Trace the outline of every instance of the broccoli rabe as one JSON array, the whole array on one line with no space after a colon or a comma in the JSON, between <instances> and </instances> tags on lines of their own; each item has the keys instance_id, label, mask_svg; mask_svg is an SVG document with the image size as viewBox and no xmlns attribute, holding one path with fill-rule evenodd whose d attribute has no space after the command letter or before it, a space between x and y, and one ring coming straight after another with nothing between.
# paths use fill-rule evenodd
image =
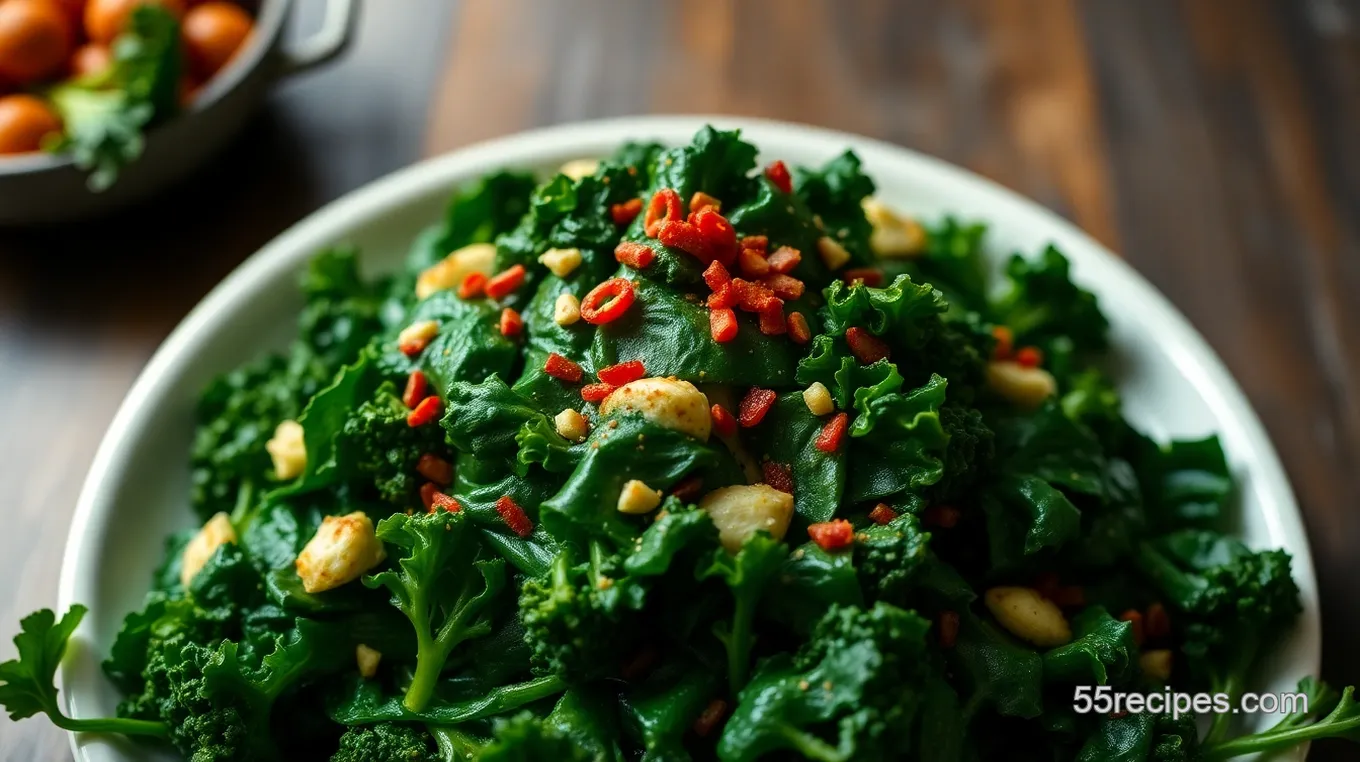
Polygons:
<instances>
[{"instance_id":1,"label":"broccoli rabe","mask_svg":"<svg viewBox=\"0 0 1360 762\"><path fill-rule=\"evenodd\" d=\"M628 644L636 635L636 626L616 595L611 592L614 566L599 544L594 543L589 561L573 566L569 549L559 552L546 575L524 581L519 600L519 615L536 669L559 676L571 683L585 682L615 672L628 649Z\"/></svg>"},{"instance_id":2,"label":"broccoli rabe","mask_svg":"<svg viewBox=\"0 0 1360 762\"><path fill-rule=\"evenodd\" d=\"M439 762L443 759L433 737L420 726L395 723L378 723L373 725L348 728L341 737L339 748L329 762Z\"/></svg>"},{"instance_id":3,"label":"broccoli rabe","mask_svg":"<svg viewBox=\"0 0 1360 762\"><path fill-rule=\"evenodd\" d=\"M380 498L395 508L402 509L420 505L418 493L420 486L426 479L415 469L422 456L428 454L439 455L448 451L442 427L432 425L413 427L408 424L407 417L411 412L392 383L388 382L381 385L370 399L362 403L345 422L337 438L337 460L365 478Z\"/></svg>"}]
</instances>

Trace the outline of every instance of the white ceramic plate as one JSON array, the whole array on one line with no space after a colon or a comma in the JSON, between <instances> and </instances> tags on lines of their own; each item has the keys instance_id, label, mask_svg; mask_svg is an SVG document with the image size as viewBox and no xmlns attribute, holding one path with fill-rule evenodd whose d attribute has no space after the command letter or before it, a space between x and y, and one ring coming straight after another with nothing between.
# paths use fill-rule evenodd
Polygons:
<instances>
[{"instance_id":1,"label":"white ceramic plate","mask_svg":"<svg viewBox=\"0 0 1360 762\"><path fill-rule=\"evenodd\" d=\"M1277 456L1243 394L1207 344L1159 292L1120 259L1055 214L987 180L935 159L862 137L787 124L719 117L650 117L577 124L530 132L477 145L410 167L344 197L303 220L250 258L205 298L167 339L133 386L103 440L79 498L60 579L60 611L79 601L90 609L58 678L69 713L77 717L111 716L118 698L98 668L127 612L139 606L167 533L190 525L187 459L196 394L214 375L264 351L283 346L293 331L299 303L295 278L311 256L327 245L349 241L362 247L366 269L379 271L397 268L417 230L439 218L451 189L501 167L548 171L573 158L605 155L627 139L683 144L705 123L739 128L763 151L763 158L816 166L849 147L859 153L885 201L928 217L947 212L989 221L989 251L996 261L1016 250L1032 253L1053 241L1071 258L1075 278L1097 294L1110 323L1128 417L1158 438L1219 433L1240 487L1243 537L1254 546L1283 547L1291 551L1306 610L1290 640L1275 654L1262 689L1290 691L1298 677L1318 670L1320 642L1315 576L1300 516ZM115 739L75 734L72 745L78 762L108 762L155 758L142 749Z\"/></svg>"}]
</instances>

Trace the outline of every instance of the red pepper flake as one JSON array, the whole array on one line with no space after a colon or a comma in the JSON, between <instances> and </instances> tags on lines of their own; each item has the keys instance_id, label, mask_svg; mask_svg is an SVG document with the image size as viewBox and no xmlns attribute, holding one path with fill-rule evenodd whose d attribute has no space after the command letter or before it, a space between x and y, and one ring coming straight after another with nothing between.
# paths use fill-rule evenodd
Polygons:
<instances>
[{"instance_id":1,"label":"red pepper flake","mask_svg":"<svg viewBox=\"0 0 1360 762\"><path fill-rule=\"evenodd\" d=\"M1132 627L1132 633L1135 644L1141 647L1145 640L1145 631L1143 617L1142 613L1134 609L1129 609L1121 614L1119 619L1130 623Z\"/></svg>"},{"instance_id":2,"label":"red pepper flake","mask_svg":"<svg viewBox=\"0 0 1360 762\"><path fill-rule=\"evenodd\" d=\"M499 321L499 330L502 335L508 337L514 337L520 335L523 329L523 319L519 312L511 308L507 307L502 310Z\"/></svg>"},{"instance_id":3,"label":"red pepper flake","mask_svg":"<svg viewBox=\"0 0 1360 762\"><path fill-rule=\"evenodd\" d=\"M743 249L737 257L737 267L746 276L750 278L761 278L769 274L770 270L768 262L762 253L753 249Z\"/></svg>"},{"instance_id":4,"label":"red pepper flake","mask_svg":"<svg viewBox=\"0 0 1360 762\"><path fill-rule=\"evenodd\" d=\"M998 360L1003 360L1010 359L1014 350L1014 336L1012 331L1008 327L999 325L992 328L992 335L996 342L993 352L993 359Z\"/></svg>"},{"instance_id":5,"label":"red pepper flake","mask_svg":"<svg viewBox=\"0 0 1360 762\"><path fill-rule=\"evenodd\" d=\"M679 482L671 491L671 495L684 502L688 503L693 502L699 498L703 490L703 479L701 475L697 474L692 474Z\"/></svg>"},{"instance_id":6,"label":"red pepper flake","mask_svg":"<svg viewBox=\"0 0 1360 762\"><path fill-rule=\"evenodd\" d=\"M738 300L738 292L731 282L720 284L707 299L707 308L714 310L729 309L736 305Z\"/></svg>"},{"instance_id":7,"label":"red pepper flake","mask_svg":"<svg viewBox=\"0 0 1360 762\"><path fill-rule=\"evenodd\" d=\"M691 197L688 204L691 216L706 208L711 208L715 211L720 211L721 207L721 201L714 197L702 191L696 191Z\"/></svg>"},{"instance_id":8,"label":"red pepper flake","mask_svg":"<svg viewBox=\"0 0 1360 762\"><path fill-rule=\"evenodd\" d=\"M427 396L428 382L424 373L419 370L413 370L408 377L402 399L406 407L413 409Z\"/></svg>"},{"instance_id":9,"label":"red pepper flake","mask_svg":"<svg viewBox=\"0 0 1360 762\"><path fill-rule=\"evenodd\" d=\"M1027 368L1036 368L1041 366L1043 362L1043 354L1041 350L1036 347L1030 346L1025 346L1016 351L1015 356L1015 361L1020 365Z\"/></svg>"},{"instance_id":10,"label":"red pepper flake","mask_svg":"<svg viewBox=\"0 0 1360 762\"><path fill-rule=\"evenodd\" d=\"M742 237L739 242L739 247L743 249L754 249L763 254L768 251L768 237L763 235L752 235Z\"/></svg>"},{"instance_id":11,"label":"red pepper flake","mask_svg":"<svg viewBox=\"0 0 1360 762\"><path fill-rule=\"evenodd\" d=\"M777 297L767 288L763 284L746 282L735 278L732 285L737 289L738 304L742 310L757 313L783 307L783 301Z\"/></svg>"},{"instance_id":12,"label":"red pepper flake","mask_svg":"<svg viewBox=\"0 0 1360 762\"><path fill-rule=\"evenodd\" d=\"M614 223L618 226L622 226L630 224L640 213L642 209L642 198L634 198L621 203L611 205L610 210L611 217Z\"/></svg>"},{"instance_id":13,"label":"red pepper flake","mask_svg":"<svg viewBox=\"0 0 1360 762\"><path fill-rule=\"evenodd\" d=\"M420 486L419 492L422 503L429 512L434 504L435 496L439 494L438 486L431 482L426 482Z\"/></svg>"},{"instance_id":14,"label":"red pepper flake","mask_svg":"<svg viewBox=\"0 0 1360 762\"><path fill-rule=\"evenodd\" d=\"M398 348L401 353L408 357L414 358L420 354L429 344L432 339L426 338L421 338L399 343Z\"/></svg>"},{"instance_id":15,"label":"red pepper flake","mask_svg":"<svg viewBox=\"0 0 1360 762\"><path fill-rule=\"evenodd\" d=\"M735 312L730 308L713 308L709 310L710 333L713 340L718 343L726 343L735 339L739 328Z\"/></svg>"},{"instance_id":16,"label":"red pepper flake","mask_svg":"<svg viewBox=\"0 0 1360 762\"><path fill-rule=\"evenodd\" d=\"M557 353L551 353L546 360L543 370L546 374L557 379L571 383L576 383L580 381L583 375L583 371L580 365Z\"/></svg>"},{"instance_id":17,"label":"red pepper flake","mask_svg":"<svg viewBox=\"0 0 1360 762\"><path fill-rule=\"evenodd\" d=\"M729 271L720 261L714 260L707 267L703 273L703 279L711 291L718 291L721 286L731 283L731 277Z\"/></svg>"},{"instance_id":18,"label":"red pepper flake","mask_svg":"<svg viewBox=\"0 0 1360 762\"><path fill-rule=\"evenodd\" d=\"M408 414L407 419L408 426L415 428L430 423L439 417L442 412L443 404L439 397L431 396L424 399Z\"/></svg>"},{"instance_id":19,"label":"red pepper flake","mask_svg":"<svg viewBox=\"0 0 1360 762\"><path fill-rule=\"evenodd\" d=\"M615 257L617 261L633 269L643 269L652 263L655 258L655 251L650 247L640 243L624 241L618 244L614 252Z\"/></svg>"},{"instance_id":20,"label":"red pepper flake","mask_svg":"<svg viewBox=\"0 0 1360 762\"><path fill-rule=\"evenodd\" d=\"M956 507L941 505L931 505L922 514L922 523L927 526L949 529L957 525L961 517L961 512Z\"/></svg>"},{"instance_id":21,"label":"red pepper flake","mask_svg":"<svg viewBox=\"0 0 1360 762\"><path fill-rule=\"evenodd\" d=\"M441 492L435 492L429 510L432 513L442 510L449 513L459 513L462 509L461 504L453 497Z\"/></svg>"},{"instance_id":22,"label":"red pepper flake","mask_svg":"<svg viewBox=\"0 0 1360 762\"><path fill-rule=\"evenodd\" d=\"M790 173L785 163L781 160L777 160L766 167L764 173L767 179L779 190L787 194L792 192L792 181Z\"/></svg>"},{"instance_id":23,"label":"red pepper flake","mask_svg":"<svg viewBox=\"0 0 1360 762\"><path fill-rule=\"evenodd\" d=\"M854 268L844 271L842 276L844 281L848 284L852 285L859 283L869 287L881 287L885 280L885 276L882 270L877 268Z\"/></svg>"},{"instance_id":24,"label":"red pepper flake","mask_svg":"<svg viewBox=\"0 0 1360 762\"><path fill-rule=\"evenodd\" d=\"M592 383L582 387L580 395L584 401L598 404L610 395L617 387L607 383Z\"/></svg>"},{"instance_id":25,"label":"red pepper flake","mask_svg":"<svg viewBox=\"0 0 1360 762\"><path fill-rule=\"evenodd\" d=\"M712 261L715 257L707 239L697 226L683 220L677 221L666 220L659 224L656 238L663 244L670 247L679 249L706 263Z\"/></svg>"},{"instance_id":26,"label":"red pepper flake","mask_svg":"<svg viewBox=\"0 0 1360 762\"><path fill-rule=\"evenodd\" d=\"M783 312L783 302L776 300L768 303L767 307L758 313L758 321L760 333L771 336L781 335L787 332L787 324Z\"/></svg>"},{"instance_id":27,"label":"red pepper flake","mask_svg":"<svg viewBox=\"0 0 1360 762\"><path fill-rule=\"evenodd\" d=\"M958 612L947 610L940 613L938 622L939 632L939 641L942 647L947 648L951 648L956 644L960 623L960 618Z\"/></svg>"},{"instance_id":28,"label":"red pepper flake","mask_svg":"<svg viewBox=\"0 0 1360 762\"><path fill-rule=\"evenodd\" d=\"M794 494L794 483L791 468L786 464L765 459L762 463L762 480L770 487L787 494Z\"/></svg>"},{"instance_id":29,"label":"red pepper flake","mask_svg":"<svg viewBox=\"0 0 1360 762\"><path fill-rule=\"evenodd\" d=\"M742 427L749 428L756 426L760 423L773 405L777 396L774 391L752 386L739 403L738 421Z\"/></svg>"},{"instance_id":30,"label":"red pepper flake","mask_svg":"<svg viewBox=\"0 0 1360 762\"><path fill-rule=\"evenodd\" d=\"M881 359L887 359L890 355L890 349L886 343L862 328L852 327L846 330L845 337L853 354L863 364L870 364Z\"/></svg>"},{"instance_id":31,"label":"red pepper flake","mask_svg":"<svg viewBox=\"0 0 1360 762\"><path fill-rule=\"evenodd\" d=\"M835 519L830 521L811 524L807 530L810 537L819 547L828 552L839 550L849 547L853 541L854 533L853 526L845 519Z\"/></svg>"},{"instance_id":32,"label":"red pepper flake","mask_svg":"<svg viewBox=\"0 0 1360 762\"><path fill-rule=\"evenodd\" d=\"M529 537L533 531L533 525L523 509L507 495L498 499L495 505L495 509L510 529L521 538Z\"/></svg>"},{"instance_id":33,"label":"red pepper flake","mask_svg":"<svg viewBox=\"0 0 1360 762\"><path fill-rule=\"evenodd\" d=\"M666 221L680 221L684 218L681 199L676 191L670 188L663 188L653 195L648 204L644 221L644 232L649 237L658 237L659 229L662 223Z\"/></svg>"},{"instance_id":34,"label":"red pepper flake","mask_svg":"<svg viewBox=\"0 0 1360 762\"><path fill-rule=\"evenodd\" d=\"M616 386L621 386L644 377L646 372L643 363L639 360L631 360L606 367L599 370L596 375L602 382Z\"/></svg>"},{"instance_id":35,"label":"red pepper flake","mask_svg":"<svg viewBox=\"0 0 1360 762\"><path fill-rule=\"evenodd\" d=\"M1171 623L1165 607L1158 601L1149 606L1144 617L1145 633L1148 638L1156 640L1169 636L1171 632Z\"/></svg>"},{"instance_id":36,"label":"red pepper flake","mask_svg":"<svg viewBox=\"0 0 1360 762\"><path fill-rule=\"evenodd\" d=\"M898 518L898 513L885 503L878 503L869 513L868 518L875 523L881 525L885 525Z\"/></svg>"},{"instance_id":37,"label":"red pepper flake","mask_svg":"<svg viewBox=\"0 0 1360 762\"><path fill-rule=\"evenodd\" d=\"M789 273L801 263L801 254L799 250L788 246L782 246L768 256L767 261L771 271L783 274Z\"/></svg>"},{"instance_id":38,"label":"red pepper flake","mask_svg":"<svg viewBox=\"0 0 1360 762\"><path fill-rule=\"evenodd\" d=\"M430 453L425 453L420 456L416 465L416 471L423 476L439 486L447 486L453 482L454 474L453 466L446 460Z\"/></svg>"},{"instance_id":39,"label":"red pepper flake","mask_svg":"<svg viewBox=\"0 0 1360 762\"><path fill-rule=\"evenodd\" d=\"M816 449L826 453L835 453L840 447L848 427L848 414L844 412L839 412L829 422L825 424L815 441Z\"/></svg>"},{"instance_id":40,"label":"red pepper flake","mask_svg":"<svg viewBox=\"0 0 1360 762\"><path fill-rule=\"evenodd\" d=\"M737 429L737 424L736 420L726 408L719 404L713 404L710 409L710 412L713 428L720 437L729 437L735 434Z\"/></svg>"},{"instance_id":41,"label":"red pepper flake","mask_svg":"<svg viewBox=\"0 0 1360 762\"><path fill-rule=\"evenodd\" d=\"M810 329L806 319L801 312L795 312L789 314L787 318L787 329L790 337L796 344L806 344L812 339Z\"/></svg>"},{"instance_id":42,"label":"red pepper flake","mask_svg":"<svg viewBox=\"0 0 1360 762\"><path fill-rule=\"evenodd\" d=\"M502 299L517 290L524 283L526 272L523 265L516 264L497 274L487 281L484 289L487 296L496 300Z\"/></svg>"},{"instance_id":43,"label":"red pepper flake","mask_svg":"<svg viewBox=\"0 0 1360 762\"><path fill-rule=\"evenodd\" d=\"M457 290L457 295L460 299L467 300L479 297L483 295L489 278L484 274L479 272L471 272L464 277Z\"/></svg>"},{"instance_id":44,"label":"red pepper flake","mask_svg":"<svg viewBox=\"0 0 1360 762\"><path fill-rule=\"evenodd\" d=\"M763 284L779 297L787 301L795 300L801 297L806 289L803 281L786 274L774 273L761 280Z\"/></svg>"},{"instance_id":45,"label":"red pepper flake","mask_svg":"<svg viewBox=\"0 0 1360 762\"><path fill-rule=\"evenodd\" d=\"M700 737L706 737L715 730L726 715L728 706L724 699L716 698L711 700L694 722L692 728L696 735Z\"/></svg>"},{"instance_id":46,"label":"red pepper flake","mask_svg":"<svg viewBox=\"0 0 1360 762\"><path fill-rule=\"evenodd\" d=\"M736 257L737 248L736 231L726 218L713 208L703 208L693 215L693 224L707 242L710 254L720 261L731 262Z\"/></svg>"},{"instance_id":47,"label":"red pepper flake","mask_svg":"<svg viewBox=\"0 0 1360 762\"><path fill-rule=\"evenodd\" d=\"M616 276L598 285L587 294L580 304L581 317L589 323L597 325L611 322L624 314L636 299L635 287L630 280Z\"/></svg>"}]
</instances>

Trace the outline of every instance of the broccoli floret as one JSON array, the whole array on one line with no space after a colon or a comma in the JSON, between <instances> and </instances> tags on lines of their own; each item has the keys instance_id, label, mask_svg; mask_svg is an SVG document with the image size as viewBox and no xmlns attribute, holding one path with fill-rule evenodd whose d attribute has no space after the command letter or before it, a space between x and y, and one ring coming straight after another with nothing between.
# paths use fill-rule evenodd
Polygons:
<instances>
[{"instance_id":1,"label":"broccoli floret","mask_svg":"<svg viewBox=\"0 0 1360 762\"><path fill-rule=\"evenodd\" d=\"M413 427L407 424L408 409L391 382L386 382L377 389L373 398L361 404L346 421L338 437L337 448L346 463L352 464L353 469L369 479L382 499L397 508L407 508L418 504L418 490L424 479L415 469L422 455L444 453L447 449L442 427L432 425Z\"/></svg>"},{"instance_id":2,"label":"broccoli floret","mask_svg":"<svg viewBox=\"0 0 1360 762\"><path fill-rule=\"evenodd\" d=\"M524 582L519 599L519 615L536 670L557 675L571 683L585 682L615 672L621 658L630 651L627 644L633 637L635 628L628 611L624 611L618 596L611 593L613 567L598 544L593 544L591 561L573 566L568 550L559 551L547 573Z\"/></svg>"},{"instance_id":3,"label":"broccoli floret","mask_svg":"<svg viewBox=\"0 0 1360 762\"><path fill-rule=\"evenodd\" d=\"M941 479L932 487L932 498L937 501L947 501L959 499L972 489L981 475L987 471L995 455L995 434L984 422L982 415L976 408L947 404L940 408L940 422L949 438L943 459L944 469Z\"/></svg>"},{"instance_id":4,"label":"broccoli floret","mask_svg":"<svg viewBox=\"0 0 1360 762\"><path fill-rule=\"evenodd\" d=\"M482 750L478 758L482 762L537 762L541 760L551 760L565 762L588 762L592 757L558 729L526 712L507 720L498 721L495 727L494 740Z\"/></svg>"},{"instance_id":5,"label":"broccoli floret","mask_svg":"<svg viewBox=\"0 0 1360 762\"><path fill-rule=\"evenodd\" d=\"M442 758L430 734L413 725L386 722L373 725L349 728L341 737L338 751L331 758L331 762L439 762Z\"/></svg>"},{"instance_id":6,"label":"broccoli floret","mask_svg":"<svg viewBox=\"0 0 1360 762\"><path fill-rule=\"evenodd\" d=\"M768 660L739 696L739 702L727 724L716 749L722 762L747 762L782 749L800 752L805 758L822 762L899 759L910 752L924 685L935 669L927 656L926 636L930 623L914 613L881 602L869 608L834 606L817 626L810 641L792 659L782 656Z\"/></svg>"},{"instance_id":7,"label":"broccoli floret","mask_svg":"<svg viewBox=\"0 0 1360 762\"><path fill-rule=\"evenodd\" d=\"M1134 555L1138 566L1164 596L1164 602L1181 614L1173 618L1182 629L1182 649L1194 674L1211 691L1229 694L1235 700L1241 694L1247 677L1261 652L1300 614L1299 591L1290 574L1290 555L1282 550L1254 552L1238 541L1208 531L1184 530L1139 545ZM1217 714L1206 741L1221 740L1231 714Z\"/></svg>"},{"instance_id":8,"label":"broccoli floret","mask_svg":"<svg viewBox=\"0 0 1360 762\"><path fill-rule=\"evenodd\" d=\"M872 598L885 597L897 601L905 591L913 576L927 559L930 534L922 531L919 520L913 514L904 514L886 524L870 526L858 533L857 541L854 545L855 567L867 594Z\"/></svg>"}]
</instances>

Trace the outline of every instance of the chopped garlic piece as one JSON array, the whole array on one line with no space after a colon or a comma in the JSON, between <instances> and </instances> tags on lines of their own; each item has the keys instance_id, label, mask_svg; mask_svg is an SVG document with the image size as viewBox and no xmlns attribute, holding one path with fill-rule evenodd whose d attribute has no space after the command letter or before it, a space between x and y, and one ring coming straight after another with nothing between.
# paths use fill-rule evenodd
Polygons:
<instances>
[{"instance_id":1,"label":"chopped garlic piece","mask_svg":"<svg viewBox=\"0 0 1360 762\"><path fill-rule=\"evenodd\" d=\"M266 449L272 459L276 477L280 480L291 480L299 476L305 471L307 460L303 428L297 421L285 420L276 427L274 435L266 444Z\"/></svg>"},{"instance_id":2,"label":"chopped garlic piece","mask_svg":"<svg viewBox=\"0 0 1360 762\"><path fill-rule=\"evenodd\" d=\"M1071 640L1072 634L1070 627L1058 606L1031 588L1002 586L989 589L984 596L986 606L1001 626L1014 635L1037 646L1050 648L1065 644Z\"/></svg>"},{"instance_id":3,"label":"chopped garlic piece","mask_svg":"<svg viewBox=\"0 0 1360 762\"><path fill-rule=\"evenodd\" d=\"M376 677L378 668L382 657L382 653L364 644L359 644L356 648L356 661L359 672L362 677L366 679L371 679Z\"/></svg>"},{"instance_id":4,"label":"chopped garlic piece","mask_svg":"<svg viewBox=\"0 0 1360 762\"><path fill-rule=\"evenodd\" d=\"M203 568L222 545L236 543L237 537L228 515L222 511L210 518L184 548L181 559L180 582L187 588L195 576Z\"/></svg>"},{"instance_id":5,"label":"chopped garlic piece","mask_svg":"<svg viewBox=\"0 0 1360 762\"><path fill-rule=\"evenodd\" d=\"M398 345L403 347L408 346L418 346L423 347L439 333L439 323L433 320L416 321L402 330L398 336Z\"/></svg>"},{"instance_id":6,"label":"chopped garlic piece","mask_svg":"<svg viewBox=\"0 0 1360 762\"><path fill-rule=\"evenodd\" d=\"M815 382L802 392L803 399L810 412L815 416L822 416L834 412L835 404L826 386L820 382Z\"/></svg>"},{"instance_id":7,"label":"chopped garlic piece","mask_svg":"<svg viewBox=\"0 0 1360 762\"><path fill-rule=\"evenodd\" d=\"M687 381L671 378L652 377L633 381L618 388L605 399L600 408L601 416L607 416L618 410L631 410L641 413L644 417L661 426L689 434L706 442L711 432L712 422L709 403L705 395Z\"/></svg>"},{"instance_id":8,"label":"chopped garlic piece","mask_svg":"<svg viewBox=\"0 0 1360 762\"><path fill-rule=\"evenodd\" d=\"M1172 672L1174 659L1172 651L1165 649L1154 649L1142 653L1139 658L1139 663L1141 670L1144 675L1159 681L1164 682L1170 679Z\"/></svg>"},{"instance_id":9,"label":"chopped garlic piece","mask_svg":"<svg viewBox=\"0 0 1360 762\"><path fill-rule=\"evenodd\" d=\"M873 198L866 198L862 203L867 218L872 226L870 241L870 247L880 257L896 258L917 256L924 251L928 242L928 236L925 230L917 221L900 215L883 203Z\"/></svg>"},{"instance_id":10,"label":"chopped garlic piece","mask_svg":"<svg viewBox=\"0 0 1360 762\"><path fill-rule=\"evenodd\" d=\"M538 261L559 278L565 278L578 268L582 263L583 259L581 251L577 248L563 249L552 248L539 255Z\"/></svg>"},{"instance_id":11,"label":"chopped garlic piece","mask_svg":"<svg viewBox=\"0 0 1360 762\"><path fill-rule=\"evenodd\" d=\"M579 442L587 436L589 430L587 421L578 411L569 408L563 410L556 415L554 420L557 433L570 441Z\"/></svg>"},{"instance_id":12,"label":"chopped garlic piece","mask_svg":"<svg viewBox=\"0 0 1360 762\"><path fill-rule=\"evenodd\" d=\"M449 254L439 262L423 271L418 277L416 285L416 295L419 300L425 299L437 292L458 287L468 275L475 272L488 276L492 275L496 254L495 244L485 243L476 243L461 248Z\"/></svg>"},{"instance_id":13,"label":"chopped garlic piece","mask_svg":"<svg viewBox=\"0 0 1360 762\"><path fill-rule=\"evenodd\" d=\"M356 511L344 516L326 516L316 533L296 559L295 565L306 592L315 593L337 588L356 579L380 563L385 557L384 545L376 536L373 523L363 512Z\"/></svg>"},{"instance_id":14,"label":"chopped garlic piece","mask_svg":"<svg viewBox=\"0 0 1360 762\"><path fill-rule=\"evenodd\" d=\"M593 175L599 167L599 161L595 159L575 159L565 163L559 168L559 172L574 180L578 180Z\"/></svg>"},{"instance_id":15,"label":"chopped garlic piece","mask_svg":"<svg viewBox=\"0 0 1360 762\"><path fill-rule=\"evenodd\" d=\"M1027 410L1037 408L1047 398L1055 394L1057 390L1056 380L1049 372L1041 368L1024 366L1014 361L990 361L986 367L986 381L989 388L1008 401Z\"/></svg>"},{"instance_id":16,"label":"chopped garlic piece","mask_svg":"<svg viewBox=\"0 0 1360 762\"><path fill-rule=\"evenodd\" d=\"M640 480L633 479L626 482L618 499L617 510L622 513L634 515L646 514L658 507L661 501L661 491L653 490Z\"/></svg>"},{"instance_id":17,"label":"chopped garlic piece","mask_svg":"<svg viewBox=\"0 0 1360 762\"><path fill-rule=\"evenodd\" d=\"M567 292L558 295L554 305L554 322L561 326L568 326L580 321L580 303L576 296Z\"/></svg>"},{"instance_id":18,"label":"chopped garlic piece","mask_svg":"<svg viewBox=\"0 0 1360 762\"><path fill-rule=\"evenodd\" d=\"M842 244L829 236L821 236L817 242L818 251L827 268L831 270L838 270L850 261L850 254Z\"/></svg>"},{"instance_id":19,"label":"chopped garlic piece","mask_svg":"<svg viewBox=\"0 0 1360 762\"><path fill-rule=\"evenodd\" d=\"M764 484L723 487L709 493L698 503L701 509L707 511L718 529L720 542L730 553L736 553L747 540L758 531L767 531L776 539L782 540L788 529L794 506L793 496Z\"/></svg>"}]
</instances>

